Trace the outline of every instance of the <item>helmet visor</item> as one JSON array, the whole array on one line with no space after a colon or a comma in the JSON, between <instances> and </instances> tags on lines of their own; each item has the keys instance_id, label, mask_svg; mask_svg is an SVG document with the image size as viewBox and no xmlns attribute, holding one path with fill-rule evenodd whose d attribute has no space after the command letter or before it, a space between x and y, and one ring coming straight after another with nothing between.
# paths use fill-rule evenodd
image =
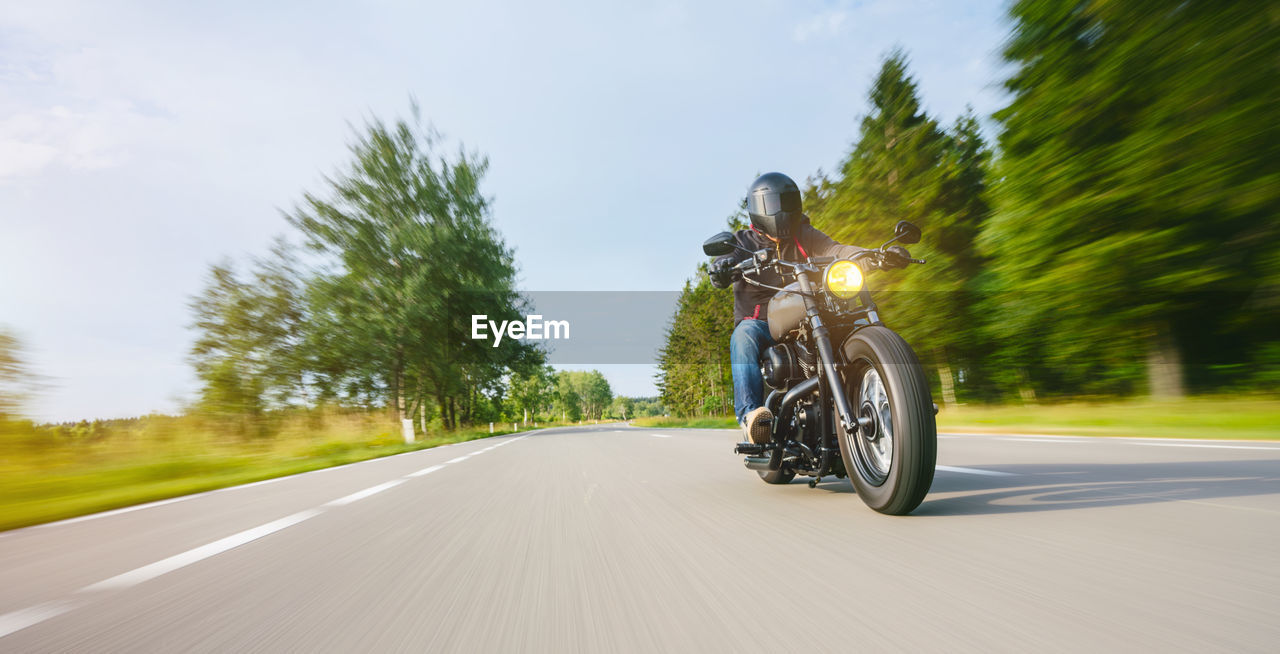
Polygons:
<instances>
[{"instance_id":1,"label":"helmet visor","mask_svg":"<svg viewBox=\"0 0 1280 654\"><path fill-rule=\"evenodd\" d=\"M780 193L776 191L763 189L752 193L748 197L748 213L763 216L772 216L782 212L797 212L802 209L801 194L797 191L785 191Z\"/></svg>"}]
</instances>

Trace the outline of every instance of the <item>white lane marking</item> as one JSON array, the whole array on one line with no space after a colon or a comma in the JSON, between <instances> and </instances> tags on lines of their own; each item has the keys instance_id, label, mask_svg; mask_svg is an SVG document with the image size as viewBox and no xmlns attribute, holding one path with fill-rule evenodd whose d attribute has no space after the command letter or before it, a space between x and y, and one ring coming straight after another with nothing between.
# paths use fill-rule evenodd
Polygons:
<instances>
[{"instance_id":1,"label":"white lane marking","mask_svg":"<svg viewBox=\"0 0 1280 654\"><path fill-rule=\"evenodd\" d=\"M1217 445L1190 443L1144 443L1142 445L1164 447L1185 447L1198 448L1231 449L1262 450L1280 452L1280 448L1275 447L1253 446L1227 445Z\"/></svg>"},{"instance_id":2,"label":"white lane marking","mask_svg":"<svg viewBox=\"0 0 1280 654\"><path fill-rule=\"evenodd\" d=\"M429 467L421 469L412 473L408 474L407 477L417 477L425 475L440 469L444 467L443 465L434 465Z\"/></svg>"},{"instance_id":3,"label":"white lane marking","mask_svg":"<svg viewBox=\"0 0 1280 654\"><path fill-rule=\"evenodd\" d=\"M57 616L76 608L77 603L70 600L57 600L0 615L0 638Z\"/></svg>"},{"instance_id":4,"label":"white lane marking","mask_svg":"<svg viewBox=\"0 0 1280 654\"><path fill-rule=\"evenodd\" d=\"M1079 444L1084 441L1077 439L1044 438L1042 437L1001 437L994 440L1010 442L1027 442L1050 443L1062 443Z\"/></svg>"},{"instance_id":5,"label":"white lane marking","mask_svg":"<svg viewBox=\"0 0 1280 654\"><path fill-rule=\"evenodd\" d=\"M46 527L71 524L99 518L123 514L139 510L161 506L174 503L188 499L196 495L192 495L166 499L102 512L94 514L72 518L50 523L46 523L36 526L41 527Z\"/></svg>"},{"instance_id":6,"label":"white lane marking","mask_svg":"<svg viewBox=\"0 0 1280 654\"><path fill-rule=\"evenodd\" d=\"M405 482L406 478L401 478L379 484L374 486L328 502L323 506L343 506L371 496L399 485Z\"/></svg>"},{"instance_id":7,"label":"white lane marking","mask_svg":"<svg viewBox=\"0 0 1280 654\"><path fill-rule=\"evenodd\" d=\"M413 477L418 477L443 468L444 463L419 470L399 478L332 501L316 509L309 509L232 535L159 561L81 588L76 594L87 594L128 588L272 534L321 514L328 507L346 505L401 484ZM31 607L0 615L0 638L71 611L81 605L81 601L67 599L47 602ZM191 495L68 520L76 521L185 500L198 495ZM282 478L277 478L231 488L242 488L275 481ZM493 445L497 447L521 440L525 435ZM446 463L462 461L478 453L472 453ZM332 468L310 471L321 472ZM218 491L208 491L199 495Z\"/></svg>"},{"instance_id":8,"label":"white lane marking","mask_svg":"<svg viewBox=\"0 0 1280 654\"><path fill-rule=\"evenodd\" d=\"M1002 472L963 467L937 465L934 470L938 471L960 473L987 476L1016 476L1015 473Z\"/></svg>"},{"instance_id":9,"label":"white lane marking","mask_svg":"<svg viewBox=\"0 0 1280 654\"><path fill-rule=\"evenodd\" d=\"M450 460L445 462L446 465L460 462L470 458L471 455L464 455Z\"/></svg>"},{"instance_id":10,"label":"white lane marking","mask_svg":"<svg viewBox=\"0 0 1280 654\"><path fill-rule=\"evenodd\" d=\"M96 583L81 589L81 593L128 588L141 583L261 538L319 515L322 511L315 509L309 509L232 535L213 542Z\"/></svg>"},{"instance_id":11,"label":"white lane marking","mask_svg":"<svg viewBox=\"0 0 1280 654\"><path fill-rule=\"evenodd\" d=\"M272 478L185 495L132 506L124 507L72 518L30 526L29 529L40 529L60 526L83 522L194 499L212 494L251 488L306 475L311 475L357 465L436 450L457 445L464 445L474 441L463 441L417 450L318 469ZM523 439L527 436L522 436L500 442L490 447L495 448ZM18 530L2 533L0 536L8 536ZM450 462L454 462L467 458L460 457Z\"/></svg>"},{"instance_id":12,"label":"white lane marking","mask_svg":"<svg viewBox=\"0 0 1280 654\"><path fill-rule=\"evenodd\" d=\"M671 436L672 435L666 434L662 434L652 433L651 436L661 438L670 438Z\"/></svg>"},{"instance_id":13,"label":"white lane marking","mask_svg":"<svg viewBox=\"0 0 1280 654\"><path fill-rule=\"evenodd\" d=\"M1168 442L1182 444L1192 444L1219 447L1223 444L1253 444L1249 446L1264 449L1280 449L1280 442L1272 441L1262 441L1275 447L1266 447L1258 445L1259 441L1240 439L1171 438L1144 437L1096 436L1086 436L1051 434L987 433L971 433L947 432L938 434L939 439L963 439L979 437L998 439L1012 437L1020 440L1033 439L1057 439L1081 442L1116 442L1153 445L1159 442Z\"/></svg>"}]
</instances>

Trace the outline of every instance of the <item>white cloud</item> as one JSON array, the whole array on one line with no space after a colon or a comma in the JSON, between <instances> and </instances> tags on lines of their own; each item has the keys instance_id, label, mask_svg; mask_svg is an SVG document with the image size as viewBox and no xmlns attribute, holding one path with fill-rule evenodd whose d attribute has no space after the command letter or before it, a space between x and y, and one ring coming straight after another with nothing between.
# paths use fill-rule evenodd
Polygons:
<instances>
[{"instance_id":1,"label":"white cloud","mask_svg":"<svg viewBox=\"0 0 1280 654\"><path fill-rule=\"evenodd\" d=\"M792 32L793 39L799 42L804 42L816 37L819 38L835 36L841 32L848 18L848 12L842 9L832 9L821 12L807 20L796 25Z\"/></svg>"},{"instance_id":2,"label":"white cloud","mask_svg":"<svg viewBox=\"0 0 1280 654\"><path fill-rule=\"evenodd\" d=\"M26 111L0 118L0 181L36 174L49 166L61 166L70 170L94 170L117 166L128 160L130 143L147 130L147 123L157 120L138 114L128 102L95 103L90 110L77 111L60 104Z\"/></svg>"}]
</instances>

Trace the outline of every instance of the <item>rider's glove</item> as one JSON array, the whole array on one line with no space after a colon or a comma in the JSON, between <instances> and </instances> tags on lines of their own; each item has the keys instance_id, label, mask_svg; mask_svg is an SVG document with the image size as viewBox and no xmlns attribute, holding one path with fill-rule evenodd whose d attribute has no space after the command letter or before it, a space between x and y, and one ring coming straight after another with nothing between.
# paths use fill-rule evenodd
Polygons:
<instances>
[{"instance_id":1,"label":"rider's glove","mask_svg":"<svg viewBox=\"0 0 1280 654\"><path fill-rule=\"evenodd\" d=\"M731 270L733 266L733 260L727 258L718 259L711 263L709 277L713 286L717 288L727 288L731 282Z\"/></svg>"},{"instance_id":2,"label":"rider's glove","mask_svg":"<svg viewBox=\"0 0 1280 654\"><path fill-rule=\"evenodd\" d=\"M909 252L905 247L898 245L892 245L887 247L884 254L881 258L880 268L883 270L890 270L904 268L908 265L911 259Z\"/></svg>"}]
</instances>

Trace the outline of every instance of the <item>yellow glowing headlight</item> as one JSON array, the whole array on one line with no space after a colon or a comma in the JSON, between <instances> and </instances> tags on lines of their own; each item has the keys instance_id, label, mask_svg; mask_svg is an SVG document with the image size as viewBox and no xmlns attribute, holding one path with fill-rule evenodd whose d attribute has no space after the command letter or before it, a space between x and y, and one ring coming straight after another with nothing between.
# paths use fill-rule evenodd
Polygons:
<instances>
[{"instance_id":1,"label":"yellow glowing headlight","mask_svg":"<svg viewBox=\"0 0 1280 654\"><path fill-rule=\"evenodd\" d=\"M840 260L829 265L825 273L825 285L828 291L837 297L843 299L853 298L861 289L863 284L863 276L857 265L851 261L845 260Z\"/></svg>"}]
</instances>

